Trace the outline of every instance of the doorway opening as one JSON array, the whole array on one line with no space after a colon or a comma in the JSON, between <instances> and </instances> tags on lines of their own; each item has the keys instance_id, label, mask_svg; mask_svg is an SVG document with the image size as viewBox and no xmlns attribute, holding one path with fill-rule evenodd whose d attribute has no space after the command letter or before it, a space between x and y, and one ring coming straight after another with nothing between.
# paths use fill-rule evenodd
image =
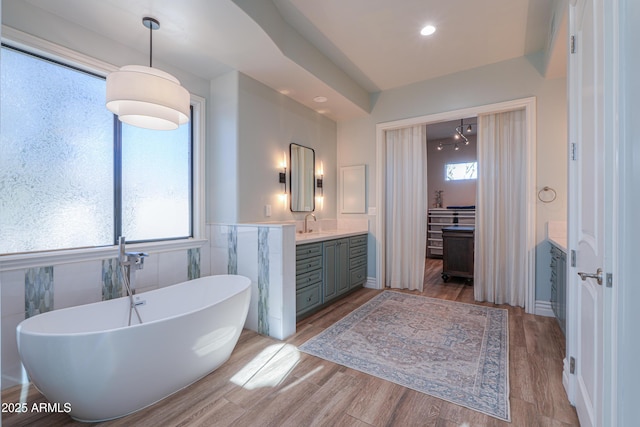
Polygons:
<instances>
[{"instance_id":1,"label":"doorway opening","mask_svg":"<svg viewBox=\"0 0 640 427\"><path fill-rule=\"evenodd\" d=\"M458 120L462 117L474 117L485 114L493 114L518 110L524 110L524 120L526 125L524 154L525 162L522 172L525 180L525 224L526 279L525 288L525 311L533 314L535 307L535 229L536 181L535 177L536 163L536 106L535 97L511 101L469 108L380 124L376 128L377 150L376 192L378 211L376 221L376 258L377 263L376 280L378 289L384 289L386 273L386 217L387 213L385 208L387 199L385 187L385 180L387 176L386 166L386 132L392 130L413 126L427 125L454 120Z\"/></svg>"}]
</instances>

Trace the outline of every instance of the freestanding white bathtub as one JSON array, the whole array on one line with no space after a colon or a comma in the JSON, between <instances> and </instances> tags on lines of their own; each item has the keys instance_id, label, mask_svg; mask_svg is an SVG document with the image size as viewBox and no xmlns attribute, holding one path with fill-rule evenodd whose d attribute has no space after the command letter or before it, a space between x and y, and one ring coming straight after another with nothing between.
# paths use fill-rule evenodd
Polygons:
<instances>
[{"instance_id":1,"label":"freestanding white bathtub","mask_svg":"<svg viewBox=\"0 0 640 427\"><path fill-rule=\"evenodd\" d=\"M228 360L236 344L246 319L251 295L250 280L244 276L222 275L205 277L134 296L143 322L139 325L134 312L132 316L132 326L127 326L130 303L127 297L44 313L25 320L17 326L18 347L21 359L32 382L50 402L70 409L70 415L76 420L93 422L121 417L146 407L189 385L217 368Z\"/></svg>"}]
</instances>

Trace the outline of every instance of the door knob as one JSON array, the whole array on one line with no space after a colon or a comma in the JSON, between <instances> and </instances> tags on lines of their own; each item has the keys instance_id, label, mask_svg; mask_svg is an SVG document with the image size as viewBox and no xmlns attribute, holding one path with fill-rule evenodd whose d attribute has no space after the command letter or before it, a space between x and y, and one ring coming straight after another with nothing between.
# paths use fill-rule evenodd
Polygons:
<instances>
[{"instance_id":1,"label":"door knob","mask_svg":"<svg viewBox=\"0 0 640 427\"><path fill-rule=\"evenodd\" d=\"M597 281L598 285L602 285L603 276L603 272L601 268L598 268L595 274L591 273L578 272L578 274L584 282L588 278L595 278Z\"/></svg>"}]
</instances>

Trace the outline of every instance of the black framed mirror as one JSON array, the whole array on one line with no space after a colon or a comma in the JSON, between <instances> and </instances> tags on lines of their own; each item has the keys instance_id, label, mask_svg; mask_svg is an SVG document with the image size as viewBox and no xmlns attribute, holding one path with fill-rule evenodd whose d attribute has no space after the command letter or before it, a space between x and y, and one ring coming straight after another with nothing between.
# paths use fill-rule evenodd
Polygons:
<instances>
[{"instance_id":1,"label":"black framed mirror","mask_svg":"<svg viewBox=\"0 0 640 427\"><path fill-rule=\"evenodd\" d=\"M313 212L315 209L315 151L311 148L292 143L290 145L290 199L291 201L290 208L292 212Z\"/></svg>"}]
</instances>

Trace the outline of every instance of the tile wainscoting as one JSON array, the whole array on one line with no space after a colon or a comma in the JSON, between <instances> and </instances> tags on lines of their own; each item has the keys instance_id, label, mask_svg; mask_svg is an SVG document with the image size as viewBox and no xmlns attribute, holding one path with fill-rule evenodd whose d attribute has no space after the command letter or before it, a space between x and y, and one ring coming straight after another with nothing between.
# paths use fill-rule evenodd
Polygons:
<instances>
[{"instance_id":1,"label":"tile wainscoting","mask_svg":"<svg viewBox=\"0 0 640 427\"><path fill-rule=\"evenodd\" d=\"M245 328L282 340L295 333L295 226L291 224L263 224L249 225L241 224L233 225L213 224L208 227L211 255L211 274L238 274L248 277L252 282L252 297Z\"/></svg>"},{"instance_id":2,"label":"tile wainscoting","mask_svg":"<svg viewBox=\"0 0 640 427\"><path fill-rule=\"evenodd\" d=\"M159 250L148 249L149 256L145 261L144 268L135 272L135 289L140 293L209 275L224 274L239 274L249 277L252 282L252 296L250 310L245 327L263 334L283 339L295 332L295 225L227 225L211 224L206 227L207 241L194 242L193 247L176 249L166 248ZM46 260L42 266L29 265L23 268L0 259L0 273L2 313L1 323L2 331L2 389L27 381L20 362L16 342L16 326L26 318L43 312L96 302L122 296L123 288L116 260L117 248L101 250L101 255L88 257L84 252L80 262ZM285 292L286 283L291 289Z\"/></svg>"}]
</instances>

